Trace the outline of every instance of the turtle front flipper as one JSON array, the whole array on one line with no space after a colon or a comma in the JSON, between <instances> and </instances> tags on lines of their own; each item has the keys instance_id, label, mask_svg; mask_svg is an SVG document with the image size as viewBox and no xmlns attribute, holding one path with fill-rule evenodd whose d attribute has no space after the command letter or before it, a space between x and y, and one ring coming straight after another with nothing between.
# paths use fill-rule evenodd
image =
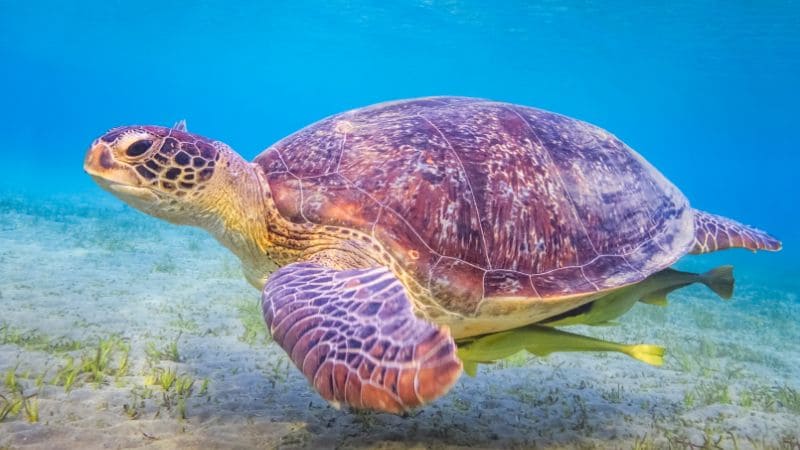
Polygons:
<instances>
[{"instance_id":1,"label":"turtle front flipper","mask_svg":"<svg viewBox=\"0 0 800 450\"><path fill-rule=\"evenodd\" d=\"M782 245L780 241L767 233L728 218L698 210L694 210L695 239L690 253L695 254L707 253L730 248L745 248L753 251L760 250L777 251L781 249Z\"/></svg>"},{"instance_id":2,"label":"turtle front flipper","mask_svg":"<svg viewBox=\"0 0 800 450\"><path fill-rule=\"evenodd\" d=\"M263 291L262 302L264 317L275 341L282 347L322 397L337 407L343 403L354 408L399 413L431 401L447 392L461 373L461 363L456 354L456 346L447 328L436 326L415 316L404 287L387 268L336 270L312 263L294 263L281 268L270 277Z\"/></svg>"}]
</instances>

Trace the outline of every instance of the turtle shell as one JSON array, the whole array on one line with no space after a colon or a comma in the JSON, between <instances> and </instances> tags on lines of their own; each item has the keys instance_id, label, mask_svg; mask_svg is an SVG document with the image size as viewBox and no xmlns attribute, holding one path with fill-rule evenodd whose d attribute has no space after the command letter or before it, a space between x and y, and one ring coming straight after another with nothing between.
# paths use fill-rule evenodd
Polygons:
<instances>
[{"instance_id":1,"label":"turtle shell","mask_svg":"<svg viewBox=\"0 0 800 450\"><path fill-rule=\"evenodd\" d=\"M290 221L351 228L374 236L403 268L428 289L446 310L475 314L482 300L493 298L525 298L550 300L601 291L633 283L672 264L689 250L693 241L693 214L685 197L649 163L613 135L590 124L539 109L472 98L437 97L385 103L350 111L321 120L276 143L254 160L265 170L278 210Z\"/></svg>"}]
</instances>

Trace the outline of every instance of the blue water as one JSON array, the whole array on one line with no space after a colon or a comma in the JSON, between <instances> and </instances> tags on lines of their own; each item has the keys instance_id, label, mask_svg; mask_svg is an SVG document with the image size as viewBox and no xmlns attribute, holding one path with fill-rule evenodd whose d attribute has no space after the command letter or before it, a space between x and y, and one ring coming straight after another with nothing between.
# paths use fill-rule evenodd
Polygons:
<instances>
[{"instance_id":1,"label":"blue water","mask_svg":"<svg viewBox=\"0 0 800 450\"><path fill-rule=\"evenodd\" d=\"M226 142L248 158L278 139L328 114L384 100L429 95L470 95L536 106L592 122L610 130L640 152L683 190L695 206L759 226L785 240L783 255L749 256L743 261L787 271L800 257L797 169L800 165L796 131L800 93L800 5L792 2L671 2L657 7L640 2L504 2L495 6L480 1L441 1L371 2L334 0L326 2L159 2L0 2L0 137L7 158L0 189L42 194L81 192L101 193L81 171L82 155L92 139L110 127L133 123L169 124L186 117L191 130Z\"/></svg>"},{"instance_id":2,"label":"blue water","mask_svg":"<svg viewBox=\"0 0 800 450\"><path fill-rule=\"evenodd\" d=\"M685 259L681 264L699 270L735 262L740 292L731 303L697 303L695 297L710 296L699 288L679 296L672 316L639 304L628 326L598 333L620 340L643 339L678 348L663 370L648 372L650 390L631 388L624 395L641 410L625 410L613 401L596 403L624 431L629 416L680 421L703 431L702 406L686 397L710 375L724 385L741 366L747 369L732 389L734 407L748 408L748 388L760 395L786 383L796 387L797 348L785 339L796 335L797 294L800 290L800 151L798 133L800 94L800 3L788 1L669 1L439 1L201 1L193 2L92 0L80 2L0 0L0 242L10 243L0 254L0 325L6 314L25 331L39 326L24 318L66 314L64 329L49 330L55 337L69 332L103 302L114 303L117 293L144 312L148 303L170 305L174 297L232 314L221 330L238 320L233 308L191 291L191 286L226 293L228 303L255 296L214 243L135 214L97 187L81 168L90 142L111 127L135 123L167 125L186 118L189 130L225 142L249 159L277 140L329 114L386 100L434 95L476 96L548 109L603 126L640 152L686 194L693 206L763 228L783 240L785 249L777 254L731 251ZM540 396L538 379L557 375L554 390L583 398L621 384L641 366L605 366L602 360L563 358L525 368L491 372L504 377L488 388L471 378L458 386L446 408L465 397L474 405L488 404L486 420L446 414L466 429L497 426L501 438L515 432L526 437L559 426L567 409L543 397L536 407L499 404L506 383ZM260 372L246 365L264 352L258 347L225 366L218 377L204 347L191 348L198 336L183 335L193 374L212 377L212 389L236 385L235 372L241 365L252 382L222 395L253 395L246 420L229 404L207 414L215 421L307 421L318 430L348 420L315 397L295 371L288 379L292 386L276 400ZM761 434L738 430L739 436L770 436L770 426L791 431L799 410L756 398ZM379 429L405 437L440 419L434 406L407 420L378 417ZM0 361L1 370L34 364L38 356L5 338L0 347L19 362ZM43 409L80 402L52 386L42 394ZM138 346L137 370L145 363L138 329L112 322L107 325ZM293 401L298 412L312 402L323 417L316 422L272 408ZM46 255L57 261L77 260L75 275L61 284ZM0 446L22 442L21 417L0 431ZM63 311L40 313L66 292L66 308L83 308L75 321ZM544 410L555 422L529 420L530 430L519 428L520 415ZM171 321L169 306L154 311L152 320ZM149 245L151 232L176 251ZM491 434L476 431L479 445L493 445ZM164 284L163 298L147 290L154 281ZM15 209L35 212L46 219L15 216ZM108 409L125 420L120 399ZM168 289L180 277L185 297ZM558 443L576 446L584 431ZM124 274L121 282L105 268L113 266ZM196 317L202 332L214 320ZM746 416L748 409L736 409L726 417ZM236 335L214 347L227 350ZM356 420L352 428L370 435ZM135 282L138 269L148 281ZM21 432L3 439L4 430ZM196 270L185 261L202 261ZM130 312L130 321L146 319Z\"/></svg>"}]
</instances>

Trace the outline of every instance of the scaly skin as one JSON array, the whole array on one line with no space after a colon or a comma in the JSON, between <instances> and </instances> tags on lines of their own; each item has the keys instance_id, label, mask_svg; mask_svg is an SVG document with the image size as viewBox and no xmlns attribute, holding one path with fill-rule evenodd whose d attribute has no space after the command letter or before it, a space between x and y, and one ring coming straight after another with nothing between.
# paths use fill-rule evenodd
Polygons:
<instances>
[{"instance_id":1,"label":"scaly skin","mask_svg":"<svg viewBox=\"0 0 800 450\"><path fill-rule=\"evenodd\" d=\"M132 126L113 129L95 141L85 159L85 169L102 187L142 211L170 222L203 227L241 259L248 282L268 293L282 292L266 283L270 274L281 268L302 286L307 269L297 269L297 262L312 263L331 273L354 273L352 283L359 283L359 271L383 267L404 290L402 301L418 320L455 339L519 328L574 309L667 268L690 250L701 253L730 247L777 250L781 244L764 233L729 220L694 210L680 191L644 159L611 134L590 124L538 109L478 99L443 97L385 103L340 114L315 123L275 144L250 164L223 143L189 133L183 127ZM348 284L336 284L327 271L318 277L331 283L314 291L318 298L309 304L302 288L291 292L293 303L280 308L312 308L324 317L318 326L327 328L328 315L352 293ZM426 347L420 338L395 330L406 349ZM424 400L443 394L450 382L427 388ZM352 315L353 330L339 329L356 333L368 316ZM265 294L265 310L284 299ZM386 403L373 398L361 403L380 409ZM414 406L413 402L385 408L394 410ZM384 295L366 285L362 293ZM304 370L304 357L293 360ZM299 349L306 357L314 347ZM340 358L334 353L323 358Z\"/></svg>"},{"instance_id":2,"label":"scaly skin","mask_svg":"<svg viewBox=\"0 0 800 450\"><path fill-rule=\"evenodd\" d=\"M176 129L149 126L114 129L96 141L85 165L105 187L139 209L166 220L204 227L241 259L249 282L260 289L272 271L293 261L313 261L338 269L386 266L405 285L418 316L449 326L455 338L505 330L544 320L601 297L613 289L639 281L674 262L687 251L709 251L735 246L776 249L780 244L763 233L689 208L684 197L648 164L612 136L587 124L539 110L478 100L438 98L379 105L327 118L279 142L249 164L224 144ZM597 206L612 187L606 182L598 193L584 175L566 184L565 174L579 165L583 172L599 170L607 181L621 176L624 203ZM626 243L606 242L612 222L623 217ZM468 182L488 175L496 186L480 188ZM606 233L592 245L582 237L589 229ZM489 267L480 261L486 251L492 259L498 251L504 255ZM650 219L641 211L655 206L667 209ZM507 159L515 161L512 174L501 171ZM450 199L441 195L473 191L482 192ZM445 176L426 172L430 167L447 168ZM584 211L592 228L582 225L577 211ZM636 190L651 178L648 194ZM546 259L532 249L537 238ZM564 139L543 138L556 129ZM458 136L459 147L453 146L447 136ZM499 146L497 151L484 148L484 142ZM527 268L535 260L546 266ZM497 219L479 212L490 209ZM522 160L537 162L528 169ZM523 199L532 205L521 211ZM469 157L472 167L460 164ZM428 135L430 142L416 142ZM144 149L142 140L153 144Z\"/></svg>"},{"instance_id":3,"label":"scaly skin","mask_svg":"<svg viewBox=\"0 0 800 450\"><path fill-rule=\"evenodd\" d=\"M414 292L419 297L420 287L411 283L404 285L387 267L398 267L372 236L338 227L291 223L279 214L260 166L246 162L225 145L177 130L150 126L114 130L94 142L85 160L85 169L102 187L142 211L170 222L203 227L241 259L248 281L263 292L264 316L274 338L289 354L293 361L326 400L338 407L341 402L355 408L400 413L445 394L459 377L462 367L449 329L415 317ZM187 163L186 157L196 153L197 167ZM272 277L268 276L279 267L285 267ZM300 266L293 261L308 261Z\"/></svg>"},{"instance_id":4,"label":"scaly skin","mask_svg":"<svg viewBox=\"0 0 800 450\"><path fill-rule=\"evenodd\" d=\"M502 307L474 317L444 308L428 288L420 283L371 235L345 227L323 226L310 223L293 223L279 213L261 166L246 161L224 143L165 127L148 126L114 129L94 142L85 160L85 169L102 187L143 212L173 223L204 228L240 259L248 282L258 289L263 288L269 275L279 267L298 261L316 262L335 269L388 267L404 285L418 315L439 324L448 325L455 339L513 328L535 322L593 300L599 295L580 295L562 298L559 302L539 303L520 298L497 302ZM182 166L175 160L180 153L193 153L197 146L208 149L213 171L191 188L175 183L175 189L164 189L165 173ZM152 148L137 157L127 157L128 148L143 140L152 141Z\"/></svg>"},{"instance_id":5,"label":"scaly skin","mask_svg":"<svg viewBox=\"0 0 800 450\"><path fill-rule=\"evenodd\" d=\"M753 251L762 250L777 251L782 248L781 242L764 232L731 219L702 211L695 211L695 241L690 253L695 254L707 253L730 248L745 248Z\"/></svg>"},{"instance_id":6,"label":"scaly skin","mask_svg":"<svg viewBox=\"0 0 800 450\"><path fill-rule=\"evenodd\" d=\"M263 288L267 276L279 267L307 256L310 249L331 247L334 239L327 233L320 233L317 226L292 224L278 214L260 168L246 161L223 143L174 129L154 126L134 126L114 129L94 142L85 159L84 169L105 189L143 212L176 224L196 226L205 229L241 259L248 281L259 289ZM139 155L134 146L150 141L149 149Z\"/></svg>"},{"instance_id":7,"label":"scaly skin","mask_svg":"<svg viewBox=\"0 0 800 450\"><path fill-rule=\"evenodd\" d=\"M446 329L415 317L404 287L385 267L337 271L314 263L295 263L280 269L269 280L263 294L264 316L272 335L320 394L335 406L345 403L355 408L399 413L432 400L448 390L454 384L461 372L461 362L456 355L454 342Z\"/></svg>"},{"instance_id":8,"label":"scaly skin","mask_svg":"<svg viewBox=\"0 0 800 450\"><path fill-rule=\"evenodd\" d=\"M132 206L148 214L176 224L195 226L205 229L240 259L247 279L255 288L262 289L269 275L279 267L297 261L313 261L338 269L388 266L405 286L418 314L423 317L438 318L440 323L458 323L462 315L448 312L438 304L429 291L404 270L373 236L358 231L339 227L292 223L279 213L261 166L248 162L223 143L171 128L154 126L131 126L114 129L94 141L85 159L84 168L100 186ZM205 165L199 169L180 165L184 154L203 159ZM151 141L151 147L139 156L128 156L129 149L141 141ZM179 184L187 174L198 180L193 185ZM165 175L176 170L182 171L175 181ZM196 175L199 170L208 170L202 180ZM207 158L203 158L198 148L206 149Z\"/></svg>"}]
</instances>

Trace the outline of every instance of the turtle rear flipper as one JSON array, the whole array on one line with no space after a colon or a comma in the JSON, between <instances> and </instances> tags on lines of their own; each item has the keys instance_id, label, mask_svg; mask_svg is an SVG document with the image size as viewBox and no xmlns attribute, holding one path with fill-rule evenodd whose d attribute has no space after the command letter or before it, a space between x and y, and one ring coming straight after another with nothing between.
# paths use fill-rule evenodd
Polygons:
<instances>
[{"instance_id":1,"label":"turtle rear flipper","mask_svg":"<svg viewBox=\"0 0 800 450\"><path fill-rule=\"evenodd\" d=\"M387 268L338 270L311 263L294 263L281 268L270 277L263 291L262 304L265 319L274 339L286 352L322 397L337 407L342 403L357 409L368 409L394 413L399 413L431 401L446 393L461 373L461 362L456 356L456 347L447 327L438 327L413 315L411 304L401 283Z\"/></svg>"},{"instance_id":2,"label":"turtle rear flipper","mask_svg":"<svg viewBox=\"0 0 800 450\"><path fill-rule=\"evenodd\" d=\"M777 251L782 248L781 242L767 233L728 218L698 210L694 210L695 214L694 222L695 226L695 240L690 253L695 254L707 253L730 248L745 248L753 251L760 250Z\"/></svg>"}]
</instances>

